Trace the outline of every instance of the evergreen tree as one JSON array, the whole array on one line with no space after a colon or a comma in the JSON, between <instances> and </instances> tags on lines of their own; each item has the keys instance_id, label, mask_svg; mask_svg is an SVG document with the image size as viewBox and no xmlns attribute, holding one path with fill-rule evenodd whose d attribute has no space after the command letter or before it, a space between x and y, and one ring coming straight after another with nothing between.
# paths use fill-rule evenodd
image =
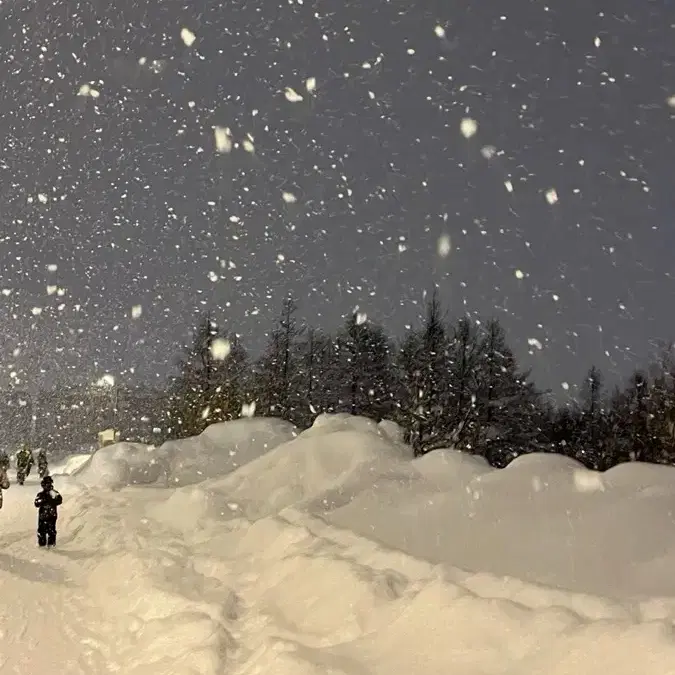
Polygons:
<instances>
[{"instance_id":1,"label":"evergreen tree","mask_svg":"<svg viewBox=\"0 0 675 675\"><path fill-rule=\"evenodd\" d=\"M297 401L295 414L296 424L302 428L308 428L319 414L325 412L334 412L339 406L339 400L342 388L339 378L339 365L337 359L337 350L335 342L328 336L313 328L309 328L298 343L296 349L298 366Z\"/></svg>"},{"instance_id":2,"label":"evergreen tree","mask_svg":"<svg viewBox=\"0 0 675 675\"><path fill-rule=\"evenodd\" d=\"M478 344L474 343L469 355L472 363L473 397L473 415L469 416L466 438L467 449L484 454L491 464L503 466L519 454L545 449L543 431L543 426L546 413L538 392L529 380L529 373L519 371L514 354L506 342L505 332L497 320L491 320L487 324Z\"/></svg>"},{"instance_id":3,"label":"evergreen tree","mask_svg":"<svg viewBox=\"0 0 675 675\"><path fill-rule=\"evenodd\" d=\"M434 292L426 307L426 314L423 324L419 329L410 331L403 341L398 351L397 363L400 376L399 396L400 400L397 419L407 431L407 439L411 444L417 456L444 445L447 437L446 432L444 404L448 387L448 339L437 291Z\"/></svg>"},{"instance_id":4,"label":"evergreen tree","mask_svg":"<svg viewBox=\"0 0 675 675\"><path fill-rule=\"evenodd\" d=\"M555 452L572 457L577 457L582 430L582 415L580 407L571 401L562 407L555 410L553 414L552 433L550 440Z\"/></svg>"},{"instance_id":5,"label":"evergreen tree","mask_svg":"<svg viewBox=\"0 0 675 675\"><path fill-rule=\"evenodd\" d=\"M575 442L575 451L574 456L580 461L591 468L595 469L603 465L604 448L607 420L602 398L603 392L603 377L598 368L592 366L589 370L581 388L581 404L578 417L578 433Z\"/></svg>"},{"instance_id":6,"label":"evergreen tree","mask_svg":"<svg viewBox=\"0 0 675 675\"><path fill-rule=\"evenodd\" d=\"M450 445L465 449L470 444L472 420L475 415L476 396L478 389L478 380L477 373L484 345L474 324L468 317L462 317L456 324L447 352L449 368L449 387L445 393L444 409L447 422L445 433Z\"/></svg>"},{"instance_id":7,"label":"evergreen tree","mask_svg":"<svg viewBox=\"0 0 675 675\"><path fill-rule=\"evenodd\" d=\"M622 390L616 389L612 399L608 419L608 425L612 432L603 459L603 470L616 464L631 461L644 461L648 454L650 443L649 416L649 385L646 375L640 371L635 371L631 377L627 386Z\"/></svg>"},{"instance_id":8,"label":"evergreen tree","mask_svg":"<svg viewBox=\"0 0 675 675\"><path fill-rule=\"evenodd\" d=\"M192 347L186 350L179 362L179 375L174 378L170 392L167 413L171 436L180 438L199 434L210 424L237 418L240 414L245 398L244 381L247 363L247 354L236 335L220 331L210 317L206 316L199 324L194 334Z\"/></svg>"},{"instance_id":9,"label":"evergreen tree","mask_svg":"<svg viewBox=\"0 0 675 675\"><path fill-rule=\"evenodd\" d=\"M650 461L670 464L675 462L675 355L674 346L671 344L663 347L657 361L652 366L651 388L649 397L650 401L650 434L651 450Z\"/></svg>"},{"instance_id":10,"label":"evergreen tree","mask_svg":"<svg viewBox=\"0 0 675 675\"><path fill-rule=\"evenodd\" d=\"M391 346L383 328L362 319L360 315L354 314L347 320L336 341L337 370L342 389L338 411L370 417L378 421L391 415L394 409L394 396L393 370L391 360Z\"/></svg>"},{"instance_id":11,"label":"evergreen tree","mask_svg":"<svg viewBox=\"0 0 675 675\"><path fill-rule=\"evenodd\" d=\"M297 415L300 360L297 347L297 339L302 333L295 317L297 305L291 296L284 300L282 312L277 324L271 333L267 349L256 365L256 385L257 409L263 414L297 422Z\"/></svg>"}]
</instances>

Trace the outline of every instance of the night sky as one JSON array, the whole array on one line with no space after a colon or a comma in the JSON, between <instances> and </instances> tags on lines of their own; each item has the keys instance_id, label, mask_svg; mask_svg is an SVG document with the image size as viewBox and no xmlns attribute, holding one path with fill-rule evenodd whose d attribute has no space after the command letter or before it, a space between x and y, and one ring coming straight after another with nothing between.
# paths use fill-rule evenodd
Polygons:
<instances>
[{"instance_id":1,"label":"night sky","mask_svg":"<svg viewBox=\"0 0 675 675\"><path fill-rule=\"evenodd\" d=\"M460 1L455 0L151 1L6 0L0 4L0 194L2 384L45 386L57 380L79 381L136 368L136 380L154 382L168 373L199 312L210 309L256 353L289 291L299 296L302 318L332 330L356 307L400 336L417 319L426 293L436 284L451 317L467 312L500 317L515 349L541 385L563 394L561 382L578 383L593 361L611 378L623 377L654 349L654 340L675 338L675 184L675 102L675 4L661 0ZM230 129L231 152L217 152L214 127ZM459 131L464 117L477 121L477 133L468 139ZM449 236L452 250L438 252Z\"/></svg>"}]
</instances>

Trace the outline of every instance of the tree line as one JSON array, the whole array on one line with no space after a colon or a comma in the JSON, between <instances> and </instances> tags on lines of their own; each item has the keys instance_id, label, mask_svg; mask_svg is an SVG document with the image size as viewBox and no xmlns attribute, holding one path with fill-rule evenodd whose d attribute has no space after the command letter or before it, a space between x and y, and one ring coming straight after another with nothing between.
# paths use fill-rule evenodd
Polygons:
<instances>
[{"instance_id":1,"label":"tree line","mask_svg":"<svg viewBox=\"0 0 675 675\"><path fill-rule=\"evenodd\" d=\"M423 321L397 343L382 328L357 312L348 318L337 334L331 335L297 321L297 302L287 297L262 357L252 360L237 335L220 327L207 314L198 325L191 347L185 349L178 363L178 373L169 383L161 426L164 438L179 438L197 434L213 423L251 415L279 417L307 429L319 414L345 412L378 420L389 419L400 423L416 456L443 447L452 447L485 457L492 465L502 467L521 454L534 451L559 453L575 458L590 468L604 470L624 461L675 463L675 362L672 349L667 349L648 372L636 371L625 386L606 392L601 372L593 366L584 380L579 401L558 406L532 382L529 371L521 369L507 342L505 331L496 318L484 322L465 317L449 322L435 293L428 301Z\"/></svg>"}]
</instances>

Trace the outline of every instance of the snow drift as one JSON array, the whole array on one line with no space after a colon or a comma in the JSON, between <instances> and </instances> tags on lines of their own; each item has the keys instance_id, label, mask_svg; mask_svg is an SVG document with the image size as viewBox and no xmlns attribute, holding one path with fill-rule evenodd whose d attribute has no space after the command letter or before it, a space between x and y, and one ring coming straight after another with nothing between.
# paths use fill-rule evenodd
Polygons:
<instances>
[{"instance_id":1,"label":"snow drift","mask_svg":"<svg viewBox=\"0 0 675 675\"><path fill-rule=\"evenodd\" d=\"M156 483L161 477L166 480L168 472L168 463L166 455L154 447L138 443L121 442L104 447L96 451L91 457L72 473L84 485L88 487L99 487L117 489L127 485Z\"/></svg>"},{"instance_id":2,"label":"snow drift","mask_svg":"<svg viewBox=\"0 0 675 675\"><path fill-rule=\"evenodd\" d=\"M278 419L249 418L211 425L199 436L178 441L170 441L161 446L161 451L169 456L169 484L176 487L196 483L206 479L226 475L257 458L297 435L296 426Z\"/></svg>"},{"instance_id":3,"label":"snow drift","mask_svg":"<svg viewBox=\"0 0 675 675\"><path fill-rule=\"evenodd\" d=\"M184 476L192 484L169 489L179 451L193 458L200 446L195 438L165 454L168 480L111 491L81 489L64 493L59 548L46 564L32 565L34 514L28 499L35 487L13 487L6 495L0 577L8 610L1 610L4 668L39 672L38 652L23 649L22 626L40 620L41 638L50 642L50 657L66 658L64 673L204 674L345 675L447 675L594 675L600 669L619 675L662 675L675 672L675 642L671 628L675 615L675 470L632 464L599 475L568 459L549 455L524 456L501 471L492 469L481 459L445 449L415 460L397 433L359 418L321 417L312 429L294 438L291 428L279 435L279 421L243 420L212 433L205 481L197 482L196 459ZM218 444L230 454L224 438L249 451L231 463L219 461ZM143 449L116 449L117 456L145 457ZM273 449L259 444L269 422L268 444L288 432ZM45 596L34 582L41 579L58 589ZM42 619L30 618L39 604ZM135 474L117 475L134 483Z\"/></svg>"},{"instance_id":4,"label":"snow drift","mask_svg":"<svg viewBox=\"0 0 675 675\"><path fill-rule=\"evenodd\" d=\"M181 486L194 484L206 479L225 475L244 465L285 441L297 435L296 429L292 424L276 419L244 419L231 422L211 425L199 436L167 442L158 447L134 443L121 442L99 449L79 466L68 467L81 483L87 486L119 489L125 486L159 484L165 486Z\"/></svg>"}]
</instances>

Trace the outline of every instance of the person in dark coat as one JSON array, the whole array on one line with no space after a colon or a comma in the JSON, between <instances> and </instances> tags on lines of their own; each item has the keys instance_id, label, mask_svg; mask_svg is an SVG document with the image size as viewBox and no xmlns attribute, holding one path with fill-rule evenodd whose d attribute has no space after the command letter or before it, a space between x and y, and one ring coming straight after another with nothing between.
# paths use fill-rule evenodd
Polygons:
<instances>
[{"instance_id":1,"label":"person in dark coat","mask_svg":"<svg viewBox=\"0 0 675 675\"><path fill-rule=\"evenodd\" d=\"M7 469L0 464L0 509L2 508L4 499L3 498L3 491L9 489L10 485L9 479L7 473Z\"/></svg>"},{"instance_id":2,"label":"person in dark coat","mask_svg":"<svg viewBox=\"0 0 675 675\"><path fill-rule=\"evenodd\" d=\"M34 502L35 506L38 510L38 523L37 534L38 544L41 548L45 546L50 547L55 546L56 542L56 527L58 515L57 509L62 503L62 496L54 488L53 480L51 476L46 476L41 480L42 491L38 493Z\"/></svg>"},{"instance_id":3,"label":"person in dark coat","mask_svg":"<svg viewBox=\"0 0 675 675\"><path fill-rule=\"evenodd\" d=\"M27 476L29 475L34 462L34 458L32 453L27 444L24 443L16 456L17 472L17 482L19 485L23 485Z\"/></svg>"},{"instance_id":4,"label":"person in dark coat","mask_svg":"<svg viewBox=\"0 0 675 675\"><path fill-rule=\"evenodd\" d=\"M37 457L37 464L39 477L42 478L49 474L47 452L42 448L38 450Z\"/></svg>"}]
</instances>

